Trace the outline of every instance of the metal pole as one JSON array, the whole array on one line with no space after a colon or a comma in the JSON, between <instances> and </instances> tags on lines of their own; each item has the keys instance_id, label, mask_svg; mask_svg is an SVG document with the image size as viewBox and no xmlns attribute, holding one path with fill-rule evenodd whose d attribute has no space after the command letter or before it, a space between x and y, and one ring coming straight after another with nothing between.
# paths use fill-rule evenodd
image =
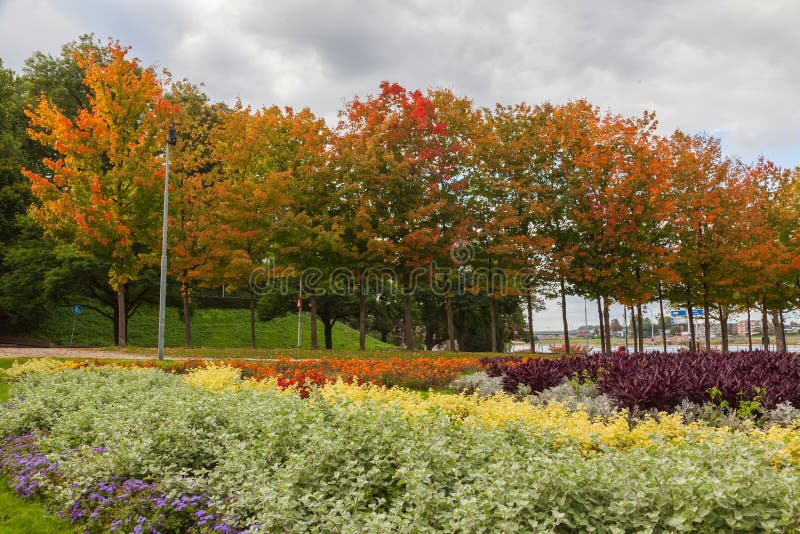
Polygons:
<instances>
[{"instance_id":1,"label":"metal pole","mask_svg":"<svg viewBox=\"0 0 800 534\"><path fill-rule=\"evenodd\" d=\"M298 301L298 316L297 347L302 349L302 325L301 321L302 309L302 278L300 281L300 287Z\"/></svg>"},{"instance_id":2,"label":"metal pole","mask_svg":"<svg viewBox=\"0 0 800 534\"><path fill-rule=\"evenodd\" d=\"M168 208L168 194L170 147L176 143L176 134L174 129L170 127L168 135L166 147L166 156L163 209L162 232L162 247L160 281L159 308L158 343L158 360L164 360L165 319L166 297L167 255Z\"/></svg>"},{"instance_id":3,"label":"metal pole","mask_svg":"<svg viewBox=\"0 0 800 534\"><path fill-rule=\"evenodd\" d=\"M74 315L74 319L71 334L70 341L69 345L71 346L73 345L74 333L76 325L77 319L77 315Z\"/></svg>"}]
</instances>

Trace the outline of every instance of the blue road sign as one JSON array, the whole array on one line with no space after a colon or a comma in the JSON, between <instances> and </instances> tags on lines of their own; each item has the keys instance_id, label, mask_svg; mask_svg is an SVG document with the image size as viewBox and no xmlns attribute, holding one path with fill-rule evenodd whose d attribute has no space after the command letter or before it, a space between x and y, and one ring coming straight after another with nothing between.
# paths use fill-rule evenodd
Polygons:
<instances>
[{"instance_id":1,"label":"blue road sign","mask_svg":"<svg viewBox=\"0 0 800 534\"><path fill-rule=\"evenodd\" d=\"M72 305L71 310L72 314L76 316L80 315L83 311L83 307L80 305Z\"/></svg>"},{"instance_id":2,"label":"blue road sign","mask_svg":"<svg viewBox=\"0 0 800 534\"><path fill-rule=\"evenodd\" d=\"M671 310L670 313L671 317L687 317L688 315L687 310L683 309L679 309L675 310ZM704 309L692 309L692 317L700 317L704 316Z\"/></svg>"}]
</instances>

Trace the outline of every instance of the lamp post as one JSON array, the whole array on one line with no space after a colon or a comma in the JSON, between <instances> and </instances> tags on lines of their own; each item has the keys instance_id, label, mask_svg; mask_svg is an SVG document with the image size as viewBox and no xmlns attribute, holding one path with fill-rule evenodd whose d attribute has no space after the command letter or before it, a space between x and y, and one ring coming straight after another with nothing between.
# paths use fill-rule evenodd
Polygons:
<instances>
[{"instance_id":1,"label":"lamp post","mask_svg":"<svg viewBox=\"0 0 800 534\"><path fill-rule=\"evenodd\" d=\"M170 146L176 145L177 139L177 135L174 128L170 127L168 134L166 146L166 156L163 209L162 234L162 247L160 281L159 308L158 343L158 359L163 361L164 355L165 319L166 296L167 254L168 209L169 160L170 158Z\"/></svg>"},{"instance_id":2,"label":"lamp post","mask_svg":"<svg viewBox=\"0 0 800 534\"><path fill-rule=\"evenodd\" d=\"M302 317L302 277L300 281L298 298L297 299L298 319L297 338L297 348L302 348L302 323L301 321Z\"/></svg>"}]
</instances>

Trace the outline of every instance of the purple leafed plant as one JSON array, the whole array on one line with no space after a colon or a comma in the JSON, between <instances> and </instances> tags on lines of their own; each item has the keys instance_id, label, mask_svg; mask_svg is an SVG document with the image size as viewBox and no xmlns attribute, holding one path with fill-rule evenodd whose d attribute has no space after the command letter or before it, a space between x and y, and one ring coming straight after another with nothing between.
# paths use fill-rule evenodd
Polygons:
<instances>
[{"instance_id":1,"label":"purple leafed plant","mask_svg":"<svg viewBox=\"0 0 800 534\"><path fill-rule=\"evenodd\" d=\"M670 411L684 399L698 403L709 402L711 388L719 389L720 399L735 407L741 401L754 400L763 390L760 400L762 407L769 408L786 401L800 408L800 357L794 354L759 351L744 351L724 354L714 352L644 353L534 360L524 360L517 358L494 358L481 360L490 375L503 377L504 390L514 392L522 383L534 391L541 391L572 378L594 380L600 391L614 398L624 407Z\"/></svg>"}]
</instances>

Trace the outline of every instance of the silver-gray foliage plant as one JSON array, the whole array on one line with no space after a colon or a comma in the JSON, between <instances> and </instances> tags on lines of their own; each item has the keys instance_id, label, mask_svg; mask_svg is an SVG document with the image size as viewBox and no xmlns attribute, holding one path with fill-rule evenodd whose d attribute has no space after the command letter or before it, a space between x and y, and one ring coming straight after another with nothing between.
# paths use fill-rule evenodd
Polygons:
<instances>
[{"instance_id":1,"label":"silver-gray foliage plant","mask_svg":"<svg viewBox=\"0 0 800 534\"><path fill-rule=\"evenodd\" d=\"M614 399L598 391L596 384L590 381L579 382L574 380L566 381L559 385L546 389L531 396L531 403L545 405L552 402L561 403L564 407L573 412L578 411L584 411L591 417L598 417L608 418L618 411L618 407Z\"/></svg>"},{"instance_id":2,"label":"silver-gray foliage plant","mask_svg":"<svg viewBox=\"0 0 800 534\"><path fill-rule=\"evenodd\" d=\"M447 386L449 390L470 395L477 393L481 396L492 396L502 391L502 377L491 377L484 371L477 372L461 376L456 379Z\"/></svg>"},{"instance_id":3,"label":"silver-gray foliage plant","mask_svg":"<svg viewBox=\"0 0 800 534\"><path fill-rule=\"evenodd\" d=\"M796 408L789 402L778 403L773 409L766 410L765 415L765 419L768 424L784 426L788 426L796 423L800 423L800 409Z\"/></svg>"}]
</instances>

